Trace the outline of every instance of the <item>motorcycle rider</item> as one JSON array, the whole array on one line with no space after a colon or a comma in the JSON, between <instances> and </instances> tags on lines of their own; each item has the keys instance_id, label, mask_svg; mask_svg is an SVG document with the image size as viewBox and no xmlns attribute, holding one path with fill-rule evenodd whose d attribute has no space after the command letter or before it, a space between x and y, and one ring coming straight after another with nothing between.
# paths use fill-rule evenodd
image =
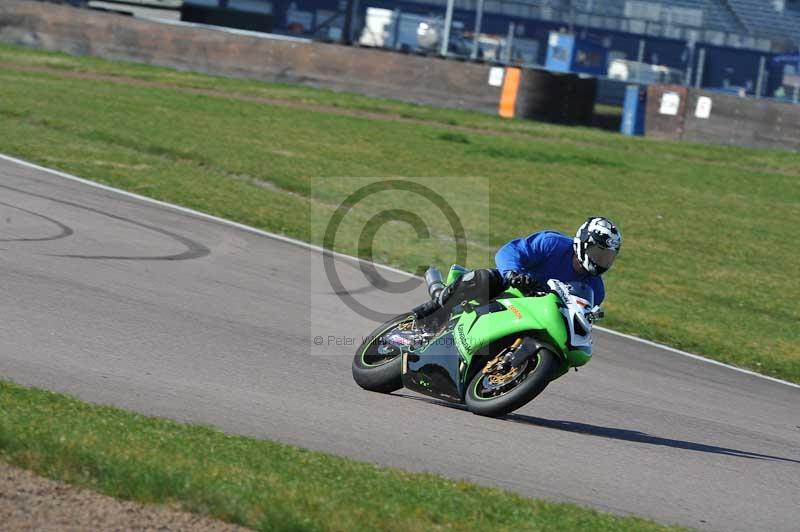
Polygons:
<instances>
[{"instance_id":1,"label":"motorcycle rider","mask_svg":"<svg viewBox=\"0 0 800 532\"><path fill-rule=\"evenodd\" d=\"M593 288L596 306L603 302L605 295L605 287L601 277L612 265L621 248L621 234L617 226L605 217L589 217L578 229L574 238L555 231L546 230L534 233L526 237L512 240L499 249L495 257L497 269L478 269L465 273L441 291L438 297L412 310L417 320L429 317L434 321L447 317L456 305L464 301L475 300L484 303L499 295L510 286L520 289L524 293L533 293L539 290L547 290L546 283L549 279L557 279L566 283L580 281L588 283Z\"/></svg>"}]
</instances>

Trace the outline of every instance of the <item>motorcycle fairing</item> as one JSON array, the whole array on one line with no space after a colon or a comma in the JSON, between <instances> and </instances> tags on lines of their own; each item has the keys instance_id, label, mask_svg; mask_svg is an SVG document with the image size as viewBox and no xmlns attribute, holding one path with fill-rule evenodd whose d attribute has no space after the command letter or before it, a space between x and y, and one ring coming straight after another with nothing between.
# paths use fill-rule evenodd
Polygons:
<instances>
[{"instance_id":1,"label":"motorcycle fairing","mask_svg":"<svg viewBox=\"0 0 800 532\"><path fill-rule=\"evenodd\" d=\"M402 368L402 380L405 387L423 394L451 401L462 402L466 392L466 377L476 370L470 370L475 355L483 348L495 341L517 334L537 337L547 345L562 359L561 376L572 366L584 365L591 357L591 350L569 344L570 336L575 334L573 327L565 321L570 317L564 310L565 304L560 297L552 293L537 297L525 297L516 289L510 288L496 300L484 305L472 307L468 305L452 318L447 330L418 351L411 350L403 355ZM447 282L451 283L467 270L454 264L450 270Z\"/></svg>"},{"instance_id":2,"label":"motorcycle fairing","mask_svg":"<svg viewBox=\"0 0 800 532\"><path fill-rule=\"evenodd\" d=\"M492 342L517 333L526 333L538 331L548 331L548 339L555 343L554 347L564 353L567 340L567 330L562 316L558 310L558 298L552 293L540 297L508 298L496 300L507 310L478 316L476 312L468 312L463 314L456 325L454 338L457 346L466 363L470 364L473 356L479 350Z\"/></svg>"},{"instance_id":3,"label":"motorcycle fairing","mask_svg":"<svg viewBox=\"0 0 800 532\"><path fill-rule=\"evenodd\" d=\"M562 357L567 339L566 327L556 305L557 297L551 294L536 298L514 298L504 299L463 312L451 322L454 326L419 350L404 354L402 379L405 387L423 394L462 403L468 384L465 379L475 354L489 343L517 333L546 335L548 343L552 343ZM545 331L555 332L555 337Z\"/></svg>"},{"instance_id":4,"label":"motorcycle fairing","mask_svg":"<svg viewBox=\"0 0 800 532\"><path fill-rule=\"evenodd\" d=\"M402 381L404 386L416 392L450 401L462 402L466 391L460 375L464 369L463 360L455 346L455 342L453 338L453 330L450 330L434 339L419 352L408 352L403 354L402 369Z\"/></svg>"}]
</instances>

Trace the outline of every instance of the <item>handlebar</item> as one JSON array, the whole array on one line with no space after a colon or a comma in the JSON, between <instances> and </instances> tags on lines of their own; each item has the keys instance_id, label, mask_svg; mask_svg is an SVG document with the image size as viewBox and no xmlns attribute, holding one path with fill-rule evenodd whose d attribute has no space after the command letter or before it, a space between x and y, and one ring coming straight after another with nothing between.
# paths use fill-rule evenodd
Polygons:
<instances>
[{"instance_id":1,"label":"handlebar","mask_svg":"<svg viewBox=\"0 0 800 532\"><path fill-rule=\"evenodd\" d=\"M595 321L603 318L605 314L604 310L599 307L600 306L596 306L585 314L588 320L593 323Z\"/></svg>"}]
</instances>

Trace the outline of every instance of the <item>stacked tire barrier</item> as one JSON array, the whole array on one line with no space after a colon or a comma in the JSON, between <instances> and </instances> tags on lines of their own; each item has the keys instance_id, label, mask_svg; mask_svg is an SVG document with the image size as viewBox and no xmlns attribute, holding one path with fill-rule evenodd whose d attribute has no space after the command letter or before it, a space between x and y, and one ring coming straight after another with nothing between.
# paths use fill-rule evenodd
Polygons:
<instances>
[{"instance_id":1,"label":"stacked tire barrier","mask_svg":"<svg viewBox=\"0 0 800 532\"><path fill-rule=\"evenodd\" d=\"M573 74L561 74L535 70L528 70L524 72L518 107L518 116L562 124L580 124L587 125L591 124L598 81L594 78L582 78Z\"/></svg>"},{"instance_id":2,"label":"stacked tire barrier","mask_svg":"<svg viewBox=\"0 0 800 532\"><path fill-rule=\"evenodd\" d=\"M110 59L133 61L218 75L294 83L440 106L476 110L497 114L503 102L508 110L503 116L545 120L562 123L590 124L594 100L594 80L583 80L575 76L402 54L381 50L275 38L186 25L169 24L60 5L19 0L3 0L0 4L0 41L81 55L91 55Z\"/></svg>"}]
</instances>

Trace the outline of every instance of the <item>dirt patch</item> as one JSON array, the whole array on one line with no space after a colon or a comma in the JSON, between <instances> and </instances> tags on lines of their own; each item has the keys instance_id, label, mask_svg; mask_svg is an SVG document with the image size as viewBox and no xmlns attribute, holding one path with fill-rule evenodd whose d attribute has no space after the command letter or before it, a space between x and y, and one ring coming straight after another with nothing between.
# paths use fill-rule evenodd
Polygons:
<instances>
[{"instance_id":1,"label":"dirt patch","mask_svg":"<svg viewBox=\"0 0 800 532\"><path fill-rule=\"evenodd\" d=\"M38 476L28 471L0 462L0 529L20 531L44 530L53 531L116 530L159 531L199 530L219 532L244 531L248 529L197 515L176 510L167 506L142 504L119 500L84 489Z\"/></svg>"}]
</instances>

